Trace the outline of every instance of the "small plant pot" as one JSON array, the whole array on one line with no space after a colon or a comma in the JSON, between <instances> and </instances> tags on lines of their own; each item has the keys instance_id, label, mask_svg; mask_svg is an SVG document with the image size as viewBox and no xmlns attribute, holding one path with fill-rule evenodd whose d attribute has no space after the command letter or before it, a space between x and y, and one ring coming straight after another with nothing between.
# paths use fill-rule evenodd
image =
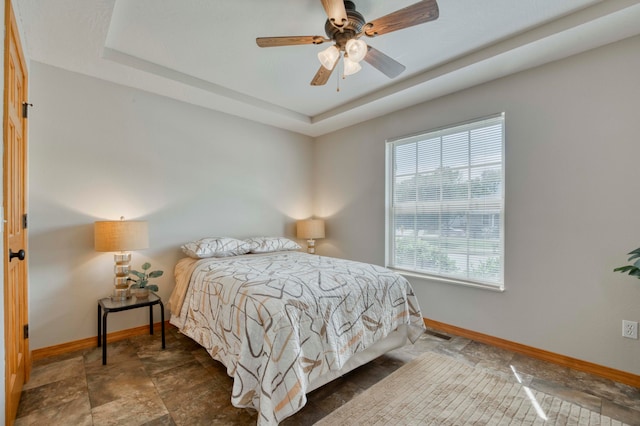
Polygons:
<instances>
[{"instance_id":1,"label":"small plant pot","mask_svg":"<svg viewBox=\"0 0 640 426\"><path fill-rule=\"evenodd\" d=\"M133 295L138 299L144 299L148 298L149 294L149 290L146 288L135 288L131 290Z\"/></svg>"}]
</instances>

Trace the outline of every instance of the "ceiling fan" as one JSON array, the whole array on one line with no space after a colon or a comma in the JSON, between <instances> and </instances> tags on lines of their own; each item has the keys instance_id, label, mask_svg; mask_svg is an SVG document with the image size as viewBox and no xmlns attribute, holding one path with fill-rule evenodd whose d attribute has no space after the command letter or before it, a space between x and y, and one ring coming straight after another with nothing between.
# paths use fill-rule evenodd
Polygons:
<instances>
[{"instance_id":1,"label":"ceiling fan","mask_svg":"<svg viewBox=\"0 0 640 426\"><path fill-rule=\"evenodd\" d=\"M327 42L333 42L332 46L320 52L318 58L322 64L311 82L312 87L326 84L337 64L342 53L344 65L344 75L354 74L361 69L360 61L364 60L390 78L396 77L405 70L405 66L359 39L363 36L373 37L431 21L437 19L440 14L436 0L424 0L369 22L357 11L353 2L346 0L321 0L323 6L328 17L325 24L325 31L327 38L320 36L297 36L263 37L256 38L256 42L259 47L273 47L308 44L314 44L318 45Z\"/></svg>"}]
</instances>

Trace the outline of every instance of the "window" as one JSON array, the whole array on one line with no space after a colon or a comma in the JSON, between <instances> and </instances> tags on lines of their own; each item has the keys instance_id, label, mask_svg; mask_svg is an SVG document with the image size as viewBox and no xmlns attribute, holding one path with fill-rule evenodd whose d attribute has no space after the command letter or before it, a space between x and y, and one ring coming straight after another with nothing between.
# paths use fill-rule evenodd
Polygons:
<instances>
[{"instance_id":1,"label":"window","mask_svg":"<svg viewBox=\"0 0 640 426\"><path fill-rule=\"evenodd\" d=\"M504 114L459 125L397 139L387 143L387 267L469 284L503 289L504 245Z\"/></svg>"}]
</instances>

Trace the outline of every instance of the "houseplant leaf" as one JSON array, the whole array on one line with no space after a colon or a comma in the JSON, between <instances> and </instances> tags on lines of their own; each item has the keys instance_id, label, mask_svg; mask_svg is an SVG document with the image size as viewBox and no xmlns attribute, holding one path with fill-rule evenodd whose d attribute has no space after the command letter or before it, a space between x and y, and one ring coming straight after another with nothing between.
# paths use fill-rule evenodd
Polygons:
<instances>
[{"instance_id":1,"label":"houseplant leaf","mask_svg":"<svg viewBox=\"0 0 640 426\"><path fill-rule=\"evenodd\" d=\"M628 259L628 261L633 261L631 260L638 259L631 265L627 265L620 267L615 268L613 272L627 273L631 276L636 276L634 277L640 278L640 248L637 248L627 254L631 256Z\"/></svg>"},{"instance_id":2,"label":"houseplant leaf","mask_svg":"<svg viewBox=\"0 0 640 426\"><path fill-rule=\"evenodd\" d=\"M134 275L140 279L144 279L145 278L145 274L138 271L133 270L129 273Z\"/></svg>"}]
</instances>

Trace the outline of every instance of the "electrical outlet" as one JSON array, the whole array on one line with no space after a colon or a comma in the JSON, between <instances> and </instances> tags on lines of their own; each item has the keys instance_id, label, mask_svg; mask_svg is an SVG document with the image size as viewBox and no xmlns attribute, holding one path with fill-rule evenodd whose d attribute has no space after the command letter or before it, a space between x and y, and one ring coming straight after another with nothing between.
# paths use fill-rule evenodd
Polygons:
<instances>
[{"instance_id":1,"label":"electrical outlet","mask_svg":"<svg viewBox=\"0 0 640 426\"><path fill-rule=\"evenodd\" d=\"M622 322L622 336L626 338L634 339L638 339L638 322L634 321L624 320Z\"/></svg>"}]
</instances>

